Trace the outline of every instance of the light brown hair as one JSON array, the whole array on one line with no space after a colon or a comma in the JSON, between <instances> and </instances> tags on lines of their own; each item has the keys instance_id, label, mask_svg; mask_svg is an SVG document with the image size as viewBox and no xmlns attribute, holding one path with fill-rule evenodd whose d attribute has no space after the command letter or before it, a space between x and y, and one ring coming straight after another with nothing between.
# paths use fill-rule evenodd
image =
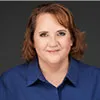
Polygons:
<instances>
[{"instance_id":1,"label":"light brown hair","mask_svg":"<svg viewBox=\"0 0 100 100\"><path fill-rule=\"evenodd\" d=\"M35 8L31 14L31 16L29 18L28 23L26 29L24 40L23 44L22 53L23 58L27 61L29 61L34 60L32 59L36 56L36 52L33 46L34 42L33 38L35 29L36 27L37 17L42 14L45 13L53 14L54 16L60 24L66 28L68 28L68 29L70 32L73 43L73 46L72 47L69 55L70 55L74 58L78 60L81 60L84 54L85 48L86 48L86 44L84 40L85 37L83 32L80 31L76 26L74 22L74 19L71 12L66 8L63 5L55 3L47 3L49 4L44 4L40 5L36 8Z\"/></svg>"}]
</instances>

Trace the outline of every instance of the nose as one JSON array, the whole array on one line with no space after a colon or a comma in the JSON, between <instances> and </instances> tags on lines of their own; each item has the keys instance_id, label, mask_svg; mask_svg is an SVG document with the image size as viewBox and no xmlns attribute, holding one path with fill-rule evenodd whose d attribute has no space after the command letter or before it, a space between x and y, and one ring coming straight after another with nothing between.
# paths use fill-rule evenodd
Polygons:
<instances>
[{"instance_id":1,"label":"nose","mask_svg":"<svg viewBox=\"0 0 100 100\"><path fill-rule=\"evenodd\" d=\"M49 46L52 47L57 47L58 46L58 42L56 38L57 37L52 36L51 38L50 36Z\"/></svg>"}]
</instances>

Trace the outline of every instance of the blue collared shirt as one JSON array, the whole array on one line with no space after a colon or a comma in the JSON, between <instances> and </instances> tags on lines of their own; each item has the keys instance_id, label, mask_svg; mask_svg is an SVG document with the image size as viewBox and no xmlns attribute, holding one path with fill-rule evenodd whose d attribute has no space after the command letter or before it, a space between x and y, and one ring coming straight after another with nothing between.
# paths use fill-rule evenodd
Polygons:
<instances>
[{"instance_id":1,"label":"blue collared shirt","mask_svg":"<svg viewBox=\"0 0 100 100\"><path fill-rule=\"evenodd\" d=\"M25 63L21 65L19 65L9 70L1 75L0 80L0 100L100 100L100 69L95 67L93 67L71 58L68 72L63 81L57 88L48 82L44 77L40 69L38 64L38 60L36 58L35 60L30 62L31 63Z\"/></svg>"}]
</instances>

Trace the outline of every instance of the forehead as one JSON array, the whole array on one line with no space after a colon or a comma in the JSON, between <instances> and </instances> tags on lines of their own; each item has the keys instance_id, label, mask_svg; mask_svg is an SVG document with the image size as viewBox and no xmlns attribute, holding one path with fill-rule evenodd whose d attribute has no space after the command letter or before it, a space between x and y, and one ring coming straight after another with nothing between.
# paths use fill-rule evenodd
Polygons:
<instances>
[{"instance_id":1,"label":"forehead","mask_svg":"<svg viewBox=\"0 0 100 100\"><path fill-rule=\"evenodd\" d=\"M36 26L36 31L39 30L53 30L51 31L55 30L64 29L66 28L58 22L54 15L50 14L42 14L38 16Z\"/></svg>"},{"instance_id":2,"label":"forehead","mask_svg":"<svg viewBox=\"0 0 100 100\"><path fill-rule=\"evenodd\" d=\"M65 15L57 14L57 15L49 13L42 13L38 15L36 19L36 25L40 23L40 22L44 22L42 20L46 21L45 22L49 20L49 23L52 19L52 21L56 22L56 23L61 25L62 26L66 28L68 28L69 22L68 23L68 18L67 14Z\"/></svg>"},{"instance_id":3,"label":"forehead","mask_svg":"<svg viewBox=\"0 0 100 100\"><path fill-rule=\"evenodd\" d=\"M51 22L52 21L56 22L57 24L58 22L56 18L53 14L47 13L43 13L39 15L38 15L36 20L36 24L37 23L44 21L46 22L47 21Z\"/></svg>"}]
</instances>

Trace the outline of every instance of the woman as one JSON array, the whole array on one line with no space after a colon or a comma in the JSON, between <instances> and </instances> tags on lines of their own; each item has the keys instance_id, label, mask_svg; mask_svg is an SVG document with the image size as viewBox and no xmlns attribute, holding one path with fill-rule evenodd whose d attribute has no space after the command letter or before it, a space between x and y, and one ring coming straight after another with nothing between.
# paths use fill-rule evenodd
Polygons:
<instances>
[{"instance_id":1,"label":"woman","mask_svg":"<svg viewBox=\"0 0 100 100\"><path fill-rule=\"evenodd\" d=\"M72 14L71 13L68 9L63 6L59 4L54 3L52 4L45 4L41 5L35 9L33 11L29 19L26 30L24 43L23 44L23 56L26 61L26 63L17 66L4 73L0 78L0 100L100 100L99 91L100 93L100 76L99 71L100 70L95 67L90 66L86 64L84 64L80 61L83 57L86 46L85 42L84 41L84 33L80 32L80 31L75 25Z\"/></svg>"}]
</instances>

